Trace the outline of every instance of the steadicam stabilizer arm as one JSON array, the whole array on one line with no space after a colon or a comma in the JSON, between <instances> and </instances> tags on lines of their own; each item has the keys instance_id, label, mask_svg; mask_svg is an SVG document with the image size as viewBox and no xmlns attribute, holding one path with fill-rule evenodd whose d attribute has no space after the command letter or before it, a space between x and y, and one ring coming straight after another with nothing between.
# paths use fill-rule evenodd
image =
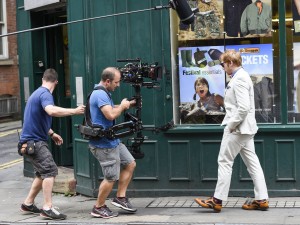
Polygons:
<instances>
[{"instance_id":1,"label":"steadicam stabilizer arm","mask_svg":"<svg viewBox=\"0 0 300 225\"><path fill-rule=\"evenodd\" d=\"M125 62L127 63L123 68L119 68L121 75L122 82L129 83L134 88L135 94L130 100L135 100L134 113L126 112L124 114L124 122L112 126L106 129L101 126L95 126L92 124L90 116L89 101L90 94L88 95L85 113L85 118L83 124L79 125L78 129L84 139L89 140L103 138L114 139L127 137L135 135L134 137L128 138L126 145L131 153L136 158L143 158L144 154L140 148L146 138L142 132L143 130L151 131L156 134L160 132L164 132L173 127L174 125L173 121L159 127L144 127L142 121L142 101L141 88L160 88L158 80L162 79L162 67L158 66L158 63L146 64L148 63L142 63L140 58L135 59L121 59L117 62ZM107 92L105 88L100 85L95 88L94 90L100 89ZM150 79L150 82L145 82L144 79Z\"/></svg>"}]
</instances>

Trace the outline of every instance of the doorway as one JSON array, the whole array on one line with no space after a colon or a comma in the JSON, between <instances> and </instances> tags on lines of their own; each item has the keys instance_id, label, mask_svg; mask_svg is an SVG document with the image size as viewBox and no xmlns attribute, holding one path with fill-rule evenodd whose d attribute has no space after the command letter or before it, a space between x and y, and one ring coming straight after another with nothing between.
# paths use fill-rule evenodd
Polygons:
<instances>
[{"instance_id":1,"label":"doorway","mask_svg":"<svg viewBox=\"0 0 300 225\"><path fill-rule=\"evenodd\" d=\"M49 68L54 68L58 74L58 84L53 93L55 105L66 108L71 108L70 83L69 63L68 40L68 33L67 24L55 27L32 32L32 41L34 84L34 89L37 89L41 85L41 81L44 71ZM52 129L63 138L63 143L61 146L57 146L51 141L49 141L49 146L52 152L55 162L60 166L73 166L72 125L72 118L70 117L53 117ZM67 22L66 9L64 8L59 8L59 9L34 12L31 13L31 18L32 28L45 26Z\"/></svg>"}]
</instances>

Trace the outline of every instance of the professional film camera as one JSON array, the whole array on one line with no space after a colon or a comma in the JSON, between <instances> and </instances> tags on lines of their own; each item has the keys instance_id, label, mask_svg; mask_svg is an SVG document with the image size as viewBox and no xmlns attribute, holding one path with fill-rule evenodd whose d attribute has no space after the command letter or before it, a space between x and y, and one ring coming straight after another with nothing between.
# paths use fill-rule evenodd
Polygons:
<instances>
[{"instance_id":1,"label":"professional film camera","mask_svg":"<svg viewBox=\"0 0 300 225\"><path fill-rule=\"evenodd\" d=\"M150 65L146 63L142 63L140 58L136 58L138 59L120 59L116 61L119 62L129 62L124 67L120 68L119 69L121 73L121 75L122 81L127 83L145 86L150 85L151 87L151 83L155 84L153 83L155 82L149 82L145 83L143 78L148 78L154 81L160 80L162 77L162 69L158 64L157 62L150 64Z\"/></svg>"},{"instance_id":2,"label":"professional film camera","mask_svg":"<svg viewBox=\"0 0 300 225\"><path fill-rule=\"evenodd\" d=\"M135 113L125 112L124 115L124 122L113 126L108 129L104 129L100 126L96 127L92 125L89 108L89 99L90 95L88 96L87 101L84 120L83 124L78 126L78 129L84 139L90 140L92 139L105 137L111 139L127 137L136 134L136 136L128 139L126 145L131 153L136 159L140 159L144 157L144 153L141 151L140 147L146 138L142 133L143 130L149 130L155 133L166 131L174 126L173 120L162 126L158 127L144 128L141 117L142 104L141 87L154 88L159 88L159 81L162 77L162 68L156 63L152 64L142 63L140 58L135 59L121 59L116 61L121 62L128 62L124 67L118 68L121 73L122 82L128 83L135 89L135 95L130 100L136 100L135 109ZM144 82L144 78L148 78L153 81L148 82ZM106 91L106 89L100 86L93 90L100 89Z\"/></svg>"}]
</instances>

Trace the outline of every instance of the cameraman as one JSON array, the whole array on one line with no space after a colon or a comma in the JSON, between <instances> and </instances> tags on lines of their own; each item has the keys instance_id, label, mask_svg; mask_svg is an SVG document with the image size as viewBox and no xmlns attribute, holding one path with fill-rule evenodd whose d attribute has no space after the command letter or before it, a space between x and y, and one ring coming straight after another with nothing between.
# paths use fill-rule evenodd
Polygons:
<instances>
[{"instance_id":1,"label":"cameraman","mask_svg":"<svg viewBox=\"0 0 300 225\"><path fill-rule=\"evenodd\" d=\"M89 146L92 153L99 162L101 166L104 178L99 187L99 191L96 203L92 210L91 215L95 217L108 218L118 216L118 214L111 211L105 204L105 200L111 192L115 181L118 181L118 188L116 197L112 201L111 203L116 206L130 212L136 212L138 209L133 208L126 195L127 188L131 180L136 164L135 160L128 150L125 145L121 143L119 139L110 139L103 137L104 138L94 139L89 141ZM101 86L105 88L103 89L94 90L90 97L90 108L91 120L94 126L96 125L100 125L105 129L109 128L115 124L115 119L120 116L122 112L130 108L130 106L135 104L135 100L129 101L127 99L123 99L119 105L114 105L110 93L120 86L121 76L120 71L113 67L109 67L103 70L100 83L94 87Z\"/></svg>"}]
</instances>

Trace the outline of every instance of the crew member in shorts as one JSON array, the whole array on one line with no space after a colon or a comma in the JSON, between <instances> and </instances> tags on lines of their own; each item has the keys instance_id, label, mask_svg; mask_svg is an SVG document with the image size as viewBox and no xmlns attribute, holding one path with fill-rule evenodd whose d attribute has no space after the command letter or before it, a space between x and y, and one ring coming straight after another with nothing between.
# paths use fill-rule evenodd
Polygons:
<instances>
[{"instance_id":1,"label":"crew member in shorts","mask_svg":"<svg viewBox=\"0 0 300 225\"><path fill-rule=\"evenodd\" d=\"M63 140L61 136L51 129L52 117L59 117L83 114L85 110L85 106L81 105L76 108L64 108L55 106L52 94L55 88L58 84L58 73L52 68L45 70L42 80L42 85L32 93L25 106L23 127L18 146L18 151L20 155L26 155L30 160L34 168L36 177L34 179L28 195L21 206L20 211L27 213L40 214L40 216L50 219L54 219L61 220L66 219L66 215L59 212L57 208L52 205L52 192L54 180L58 173L57 165L54 161L47 142L49 136L57 146L63 144ZM36 206L34 201L36 197L42 189L44 201L42 209L40 209Z\"/></svg>"},{"instance_id":2,"label":"crew member in shorts","mask_svg":"<svg viewBox=\"0 0 300 225\"><path fill-rule=\"evenodd\" d=\"M97 199L91 213L93 217L108 218L118 216L118 213L111 211L105 203L108 196L111 192L116 181L118 181L118 187L116 196L111 203L116 206L122 209L133 213L137 211L137 209L133 207L126 195L127 188L131 180L136 164L135 160L125 145L121 143L119 139L109 139L105 137L94 139L89 141L90 150L95 157L99 162L101 166L104 178L99 187L99 191ZM113 67L109 67L103 70L100 83L95 85L95 87L102 86L102 89L98 89L93 91L89 99L91 120L94 125L99 125L106 129L112 127L114 124L114 120L120 116L123 111L127 110L130 106L135 104L135 100L128 101L125 97L118 106L114 104L111 98L111 92L120 86L121 76L120 71Z\"/></svg>"}]
</instances>

